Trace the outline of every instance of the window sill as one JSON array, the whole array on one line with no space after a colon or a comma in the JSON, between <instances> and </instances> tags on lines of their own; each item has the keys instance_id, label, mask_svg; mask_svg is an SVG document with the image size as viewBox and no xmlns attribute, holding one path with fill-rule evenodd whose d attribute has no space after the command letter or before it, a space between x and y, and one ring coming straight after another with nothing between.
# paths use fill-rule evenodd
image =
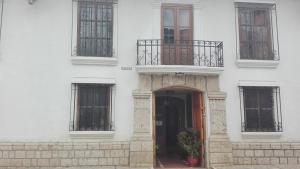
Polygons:
<instances>
[{"instance_id":1,"label":"window sill","mask_svg":"<svg viewBox=\"0 0 300 169\"><path fill-rule=\"evenodd\" d=\"M283 132L242 132L241 134L243 139L278 139L282 136Z\"/></svg>"},{"instance_id":2,"label":"window sill","mask_svg":"<svg viewBox=\"0 0 300 169\"><path fill-rule=\"evenodd\" d=\"M97 57L81 56L73 56L71 60L72 60L72 64L77 65L98 65L113 66L117 65L117 59L113 57Z\"/></svg>"},{"instance_id":3,"label":"window sill","mask_svg":"<svg viewBox=\"0 0 300 169\"><path fill-rule=\"evenodd\" d=\"M279 63L279 61L271 60L244 60L240 59L236 61L237 66L241 68L269 68L274 69L278 67Z\"/></svg>"},{"instance_id":4,"label":"window sill","mask_svg":"<svg viewBox=\"0 0 300 169\"><path fill-rule=\"evenodd\" d=\"M114 131L70 131L69 136L72 138L96 138L94 139L99 138L103 138L107 139L109 138L113 138L113 137L115 133Z\"/></svg>"}]
</instances>

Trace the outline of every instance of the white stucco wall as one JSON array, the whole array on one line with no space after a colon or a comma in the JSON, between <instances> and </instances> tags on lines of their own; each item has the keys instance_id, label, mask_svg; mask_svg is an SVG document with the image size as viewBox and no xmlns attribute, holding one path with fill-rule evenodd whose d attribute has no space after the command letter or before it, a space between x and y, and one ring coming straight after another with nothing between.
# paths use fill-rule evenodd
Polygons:
<instances>
[{"instance_id":1,"label":"white stucco wall","mask_svg":"<svg viewBox=\"0 0 300 169\"><path fill-rule=\"evenodd\" d=\"M116 131L114 139L119 140L127 140L131 137L133 121L133 104L132 91L138 87L138 73L134 70L122 70L121 67L130 67L136 65L136 39L160 38L160 7L156 5L162 2L183 2L176 0L161 1L143 0L119 0L117 8L117 43L117 56L118 62L117 66L77 65L72 65L71 56L72 4L72 0L38 0L34 5L30 5L24 0L5 0L4 9L0 57L0 141L53 141L69 139L69 128L71 87L72 77L90 77L104 79L112 79L116 81L115 123ZM286 140L291 141L300 141L300 134L298 130L300 118L300 110L297 103L300 98L300 79L297 75L299 69L300 58L297 53L300 39L300 0L277 0L278 26L279 32L280 54L281 58L278 68L274 69L246 68L240 68L236 66L235 12L233 0L191 0L186 1L195 4L194 21L195 39L224 41L224 55L225 69L220 78L220 84L221 90L227 93L227 120L229 135L232 141L244 140L241 135L240 109L238 87L239 80L262 81L274 81L280 84L281 92L283 123L283 133L281 138L272 141Z\"/></svg>"}]
</instances>

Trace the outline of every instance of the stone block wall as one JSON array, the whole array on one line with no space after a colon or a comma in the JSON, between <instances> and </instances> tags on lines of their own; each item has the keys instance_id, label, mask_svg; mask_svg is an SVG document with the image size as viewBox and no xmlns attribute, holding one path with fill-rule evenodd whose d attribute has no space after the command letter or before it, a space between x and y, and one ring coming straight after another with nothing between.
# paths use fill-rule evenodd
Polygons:
<instances>
[{"instance_id":1,"label":"stone block wall","mask_svg":"<svg viewBox=\"0 0 300 169\"><path fill-rule=\"evenodd\" d=\"M277 164L283 165L287 165L285 164L291 165L300 164L300 143L233 143L233 163L236 165L279 165Z\"/></svg>"},{"instance_id":2,"label":"stone block wall","mask_svg":"<svg viewBox=\"0 0 300 169\"><path fill-rule=\"evenodd\" d=\"M83 143L67 142L65 143L0 143L0 168L31 168L72 167L90 167L125 166L129 166L129 142L104 142Z\"/></svg>"}]
</instances>

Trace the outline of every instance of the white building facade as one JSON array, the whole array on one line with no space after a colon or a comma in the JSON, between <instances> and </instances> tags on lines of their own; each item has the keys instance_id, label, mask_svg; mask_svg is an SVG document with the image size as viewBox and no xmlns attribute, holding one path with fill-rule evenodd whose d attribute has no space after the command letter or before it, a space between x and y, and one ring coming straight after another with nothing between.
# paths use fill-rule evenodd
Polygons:
<instances>
[{"instance_id":1,"label":"white building facade","mask_svg":"<svg viewBox=\"0 0 300 169\"><path fill-rule=\"evenodd\" d=\"M300 98L300 80L297 76L300 60L298 53L300 34L300 0L38 0L34 1L18 0L2 0L1 10L0 71L0 168L69 167L77 168L86 167L154 167L161 153L170 149L177 134L184 129L193 128L200 132L202 167L212 167L238 165L293 165L300 164L300 134L298 130L300 118L297 102Z\"/></svg>"}]
</instances>

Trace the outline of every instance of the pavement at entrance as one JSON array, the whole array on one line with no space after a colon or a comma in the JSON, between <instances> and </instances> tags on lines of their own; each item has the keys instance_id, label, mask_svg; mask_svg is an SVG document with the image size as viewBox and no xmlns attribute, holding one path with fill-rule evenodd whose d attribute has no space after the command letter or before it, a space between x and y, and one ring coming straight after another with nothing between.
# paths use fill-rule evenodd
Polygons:
<instances>
[{"instance_id":1,"label":"pavement at entrance","mask_svg":"<svg viewBox=\"0 0 300 169\"><path fill-rule=\"evenodd\" d=\"M278 165L274 166L268 165L254 165L250 166L244 165L234 165L236 166L219 167L209 168L212 169L300 169L300 165ZM40 167L42 168L40 168L38 167L33 169L153 169L153 168L139 168L121 167L60 167L54 168L56 167L51 168L47 167L46 168ZM30 168L26 168L22 167L18 168L10 167L3 167L5 168L0 168L1 169L32 169ZM183 167L185 168L164 168L167 169L205 169L203 168L189 168ZM157 169L155 167L154 169Z\"/></svg>"},{"instance_id":2,"label":"pavement at entrance","mask_svg":"<svg viewBox=\"0 0 300 169\"><path fill-rule=\"evenodd\" d=\"M275 166L269 165L248 165L250 166L246 165L234 165L236 166L220 167L215 167L212 169L300 169L300 165L273 165Z\"/></svg>"}]
</instances>

